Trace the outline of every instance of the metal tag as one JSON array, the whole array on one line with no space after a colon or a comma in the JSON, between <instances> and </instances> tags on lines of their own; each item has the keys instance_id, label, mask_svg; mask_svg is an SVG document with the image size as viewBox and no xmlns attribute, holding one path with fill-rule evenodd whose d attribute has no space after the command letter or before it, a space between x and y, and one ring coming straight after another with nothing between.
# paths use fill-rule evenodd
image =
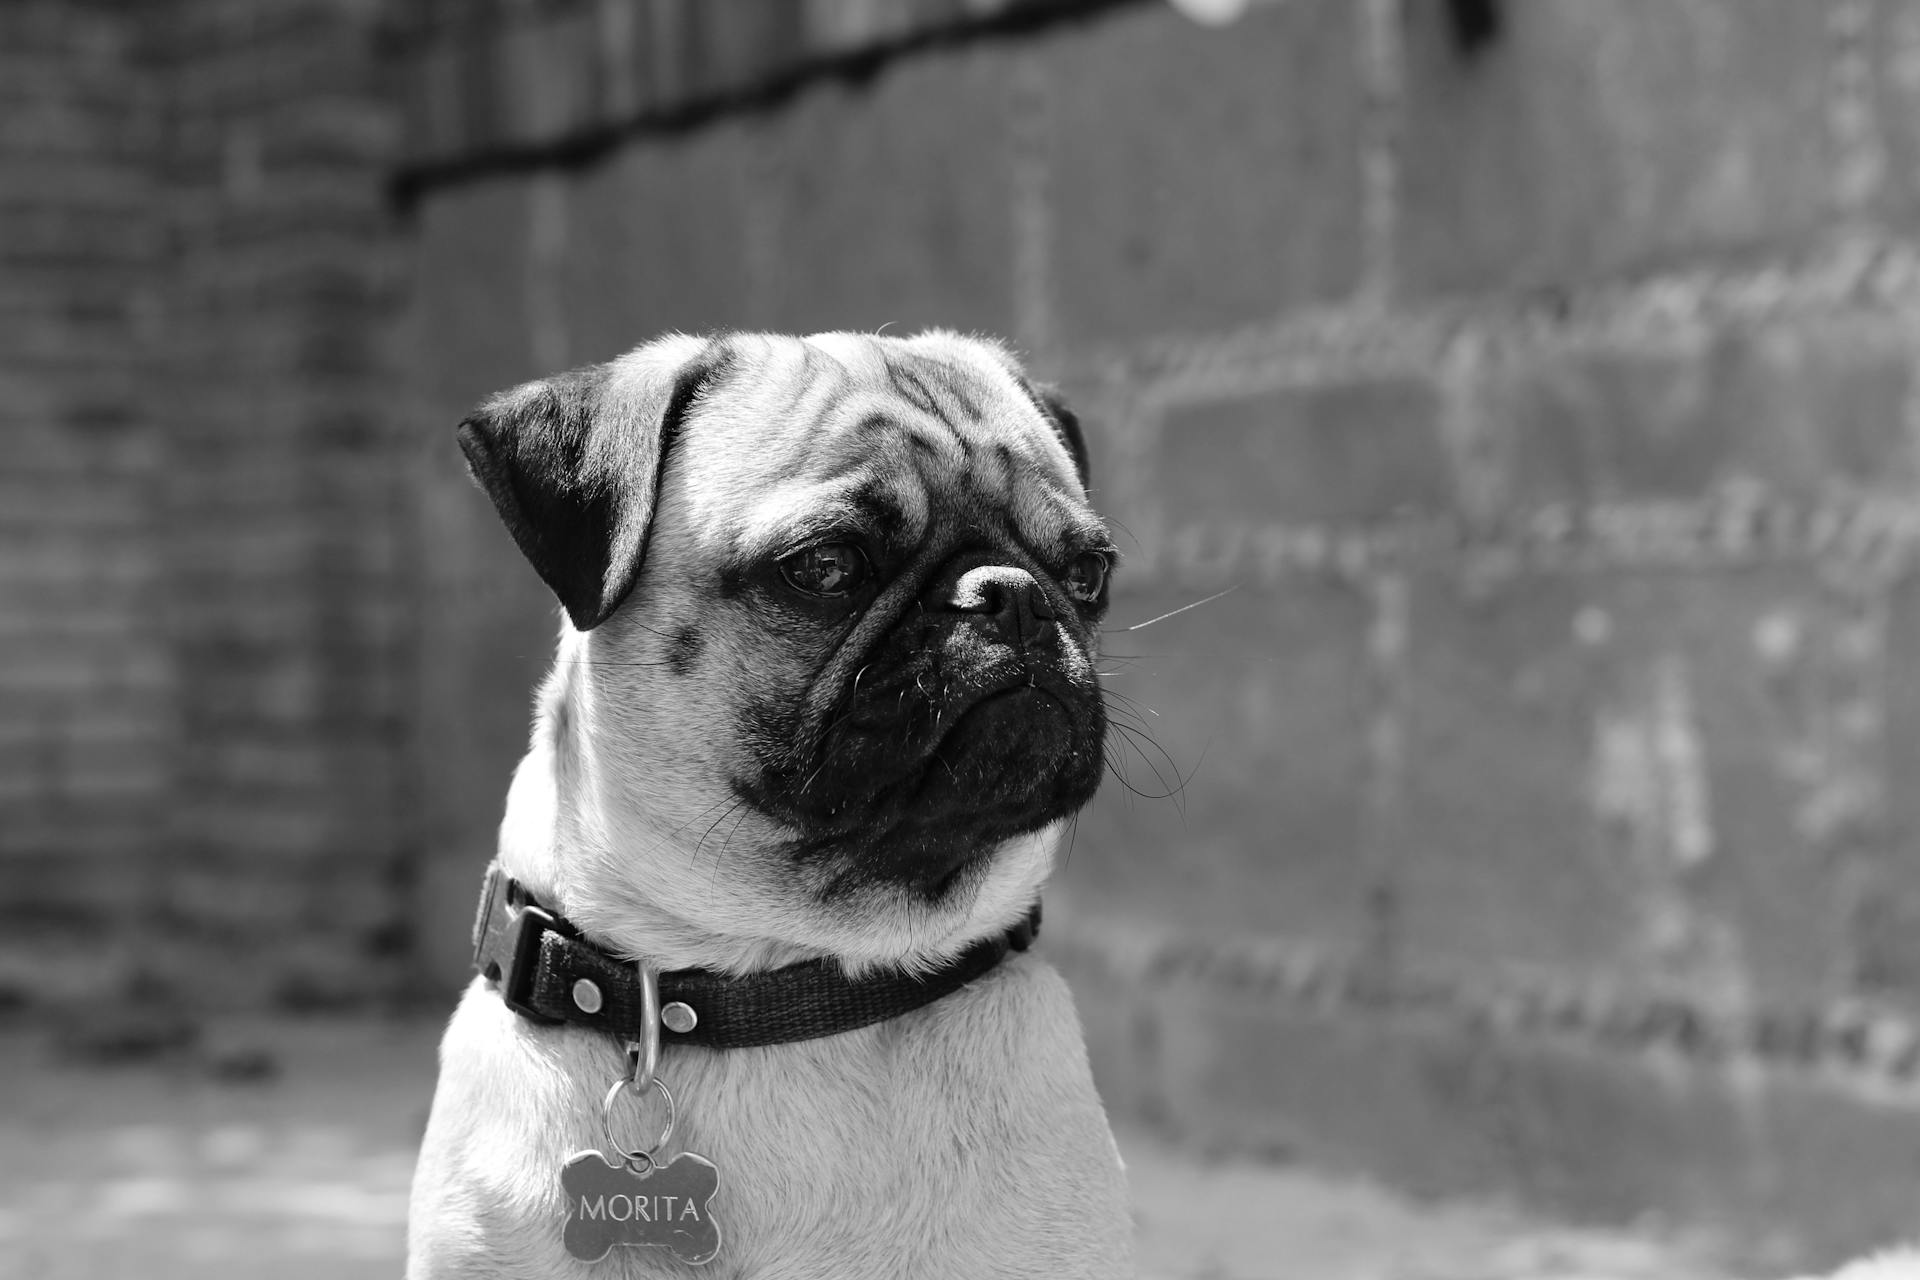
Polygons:
<instances>
[{"instance_id":1,"label":"metal tag","mask_svg":"<svg viewBox=\"0 0 1920 1280\"><path fill-rule=\"evenodd\" d=\"M701 1156L686 1152L657 1165L641 1155L636 1161L644 1170L589 1149L567 1160L560 1173L568 1214L562 1237L568 1253L584 1262L600 1261L616 1246L649 1246L669 1249L680 1261L693 1265L706 1264L718 1254L721 1238L709 1204L719 1185L716 1166Z\"/></svg>"}]
</instances>

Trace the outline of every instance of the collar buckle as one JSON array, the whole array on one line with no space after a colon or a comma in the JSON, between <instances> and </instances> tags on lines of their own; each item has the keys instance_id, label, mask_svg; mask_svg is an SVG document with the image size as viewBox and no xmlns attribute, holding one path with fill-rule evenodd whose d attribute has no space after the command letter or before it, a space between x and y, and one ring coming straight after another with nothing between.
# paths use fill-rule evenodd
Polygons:
<instances>
[{"instance_id":1,"label":"collar buckle","mask_svg":"<svg viewBox=\"0 0 1920 1280\"><path fill-rule=\"evenodd\" d=\"M474 966L487 981L497 985L504 1002L515 1012L542 1024L560 1021L534 1007L529 1000L539 962L542 939L549 932L567 936L569 931L546 909L534 903L523 887L496 867L490 867L475 932Z\"/></svg>"}]
</instances>

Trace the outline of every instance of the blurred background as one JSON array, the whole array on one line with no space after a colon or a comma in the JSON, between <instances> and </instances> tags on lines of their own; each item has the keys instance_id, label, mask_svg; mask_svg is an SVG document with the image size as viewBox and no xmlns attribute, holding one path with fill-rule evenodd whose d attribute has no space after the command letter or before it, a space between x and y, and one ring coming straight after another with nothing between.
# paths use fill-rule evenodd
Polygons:
<instances>
[{"instance_id":1,"label":"blurred background","mask_svg":"<svg viewBox=\"0 0 1920 1280\"><path fill-rule=\"evenodd\" d=\"M472 906L557 622L553 604L465 475L450 428L485 393L677 330L955 327L1006 335L1088 423L1099 503L1125 533L1109 647L1139 718L1047 901L1046 949L1074 983L1102 1092L1132 1154L1154 1275L1677 1275L1675 1257L1776 1270L1885 1242L1920 1221L1920 606L1911 571L1920 525L1920 0L220 0L6 0L0 16L0 1104L0 1274L211 1274L268 1255L282 1275L392 1274L437 1025L466 974Z\"/></svg>"}]
</instances>

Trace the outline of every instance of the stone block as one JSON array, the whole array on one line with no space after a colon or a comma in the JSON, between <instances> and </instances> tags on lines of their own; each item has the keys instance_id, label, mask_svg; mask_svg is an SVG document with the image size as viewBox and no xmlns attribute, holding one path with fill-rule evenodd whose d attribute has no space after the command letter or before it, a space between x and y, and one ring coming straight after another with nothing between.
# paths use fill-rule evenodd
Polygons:
<instances>
[{"instance_id":1,"label":"stone block","mask_svg":"<svg viewBox=\"0 0 1920 1280\"><path fill-rule=\"evenodd\" d=\"M1298 0L1255 7L1230 28L1202 28L1162 5L1133 6L1036 37L1046 88L1045 162L1051 231L1046 258L1057 300L1059 336L1067 344L1206 334L1267 320L1297 307L1346 298L1361 275L1361 95L1356 44L1360 9L1341 0Z\"/></svg>"},{"instance_id":2,"label":"stone block","mask_svg":"<svg viewBox=\"0 0 1920 1280\"><path fill-rule=\"evenodd\" d=\"M569 346L581 361L606 359L661 334L746 328L750 326L747 223L754 200L766 198L753 189L755 142L752 126L732 120L687 133L640 140L556 196L566 206L559 283Z\"/></svg>"},{"instance_id":3,"label":"stone block","mask_svg":"<svg viewBox=\"0 0 1920 1280\"><path fill-rule=\"evenodd\" d=\"M1155 495L1175 524L1195 519L1212 524L1258 526L1269 524L1367 526L1404 516L1443 517L1454 507L1452 471L1436 420L1438 399L1430 385L1408 379L1280 389L1243 397L1177 404L1165 413L1151 465Z\"/></svg>"},{"instance_id":4,"label":"stone block","mask_svg":"<svg viewBox=\"0 0 1920 1280\"><path fill-rule=\"evenodd\" d=\"M1484 425L1486 484L1498 503L1524 513L1544 502L1582 503L1698 497L1734 482L1757 484L1778 497L1805 503L1840 490L1902 492L1920 475L1920 462L1905 421L1913 374L1911 353L1893 320L1858 317L1803 325L1778 325L1673 344L1668 351L1537 350L1490 364L1478 388L1477 414Z\"/></svg>"},{"instance_id":5,"label":"stone block","mask_svg":"<svg viewBox=\"0 0 1920 1280\"><path fill-rule=\"evenodd\" d=\"M1014 294L1007 60L996 52L962 48L901 59L864 84L824 81L804 90L782 114L761 124L764 183L750 199L770 202L771 250L751 250L755 320L777 330L845 329L908 332L931 325L1001 334L1012 328Z\"/></svg>"},{"instance_id":6,"label":"stone block","mask_svg":"<svg viewBox=\"0 0 1920 1280\"><path fill-rule=\"evenodd\" d=\"M1408 293L1567 286L1607 276L1655 270L1695 255L1752 253L1804 242L1827 208L1825 89L1828 45L1826 10L1797 0L1689 0L1685 3L1592 3L1588 0L1534 0L1505 7L1500 39L1474 56L1462 56L1449 35L1443 3L1406 4L1406 99L1400 144L1399 269Z\"/></svg>"},{"instance_id":7,"label":"stone block","mask_svg":"<svg viewBox=\"0 0 1920 1280\"><path fill-rule=\"evenodd\" d=\"M1413 582L1406 691L1403 834L1391 870L1398 937L1412 963L1438 962L1490 969L1512 964L1630 986L1674 984L1714 1004L1819 1002L1839 994L1847 953L1837 855L1854 826L1876 820L1877 767L1869 746L1834 740L1832 724L1850 711L1848 689L1863 678L1847 607L1807 569L1781 568L1711 573L1622 572L1565 578L1522 575L1500 582L1424 574Z\"/></svg>"},{"instance_id":8,"label":"stone block","mask_svg":"<svg viewBox=\"0 0 1920 1280\"><path fill-rule=\"evenodd\" d=\"M128 921L151 909L151 862L161 854L155 840L156 807L144 802L136 806L112 807L96 804L78 811L49 807L36 810L9 806L9 822L0 825L0 856L5 856L12 890L0 908L0 917L28 926L11 932L11 945L37 940L43 948L64 925L94 943L90 953L97 958L102 950L95 940L103 933L124 929ZM20 965L38 978L47 970L43 952Z\"/></svg>"}]
</instances>

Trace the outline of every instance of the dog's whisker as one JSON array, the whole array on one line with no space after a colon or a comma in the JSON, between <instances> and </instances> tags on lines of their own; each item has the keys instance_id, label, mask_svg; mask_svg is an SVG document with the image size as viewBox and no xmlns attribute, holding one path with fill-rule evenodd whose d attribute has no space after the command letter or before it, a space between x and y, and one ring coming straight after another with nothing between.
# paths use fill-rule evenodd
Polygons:
<instances>
[{"instance_id":1,"label":"dog's whisker","mask_svg":"<svg viewBox=\"0 0 1920 1280\"><path fill-rule=\"evenodd\" d=\"M1170 755L1147 730L1142 727L1118 719L1110 721L1110 726L1120 732L1128 744L1139 750L1142 743L1149 747L1172 772L1176 777L1180 777L1180 771ZM1141 752L1143 760L1147 759L1145 752Z\"/></svg>"},{"instance_id":2,"label":"dog's whisker","mask_svg":"<svg viewBox=\"0 0 1920 1280\"><path fill-rule=\"evenodd\" d=\"M696 861L707 840L719 826L729 816L743 805L744 801L736 800L725 809L713 822L708 825L695 845L693 852L693 856Z\"/></svg>"},{"instance_id":3,"label":"dog's whisker","mask_svg":"<svg viewBox=\"0 0 1920 1280\"><path fill-rule=\"evenodd\" d=\"M1132 707L1118 704L1108 704L1106 708L1109 724L1126 726L1151 736L1151 730L1147 722L1138 710Z\"/></svg>"},{"instance_id":4,"label":"dog's whisker","mask_svg":"<svg viewBox=\"0 0 1920 1280\"><path fill-rule=\"evenodd\" d=\"M736 817L723 840L715 860L716 873L721 862L723 862L732 840L750 815L746 806L742 804L736 808Z\"/></svg>"},{"instance_id":5,"label":"dog's whisker","mask_svg":"<svg viewBox=\"0 0 1920 1280\"><path fill-rule=\"evenodd\" d=\"M1139 794L1133 785L1127 772L1124 754L1115 750L1110 739L1109 744L1103 752L1103 758L1109 771L1130 795ZM1129 809L1131 804L1129 799Z\"/></svg>"},{"instance_id":6,"label":"dog's whisker","mask_svg":"<svg viewBox=\"0 0 1920 1280\"><path fill-rule=\"evenodd\" d=\"M704 807L692 815L685 821L670 829L667 833L669 837L676 837L717 810L727 806L742 803L737 797L727 796Z\"/></svg>"},{"instance_id":7,"label":"dog's whisker","mask_svg":"<svg viewBox=\"0 0 1920 1280\"><path fill-rule=\"evenodd\" d=\"M1150 714L1158 718L1160 713L1156 710L1141 703L1136 699L1122 691L1116 690L1102 690L1103 694L1108 700L1109 706L1117 704L1136 713L1143 712Z\"/></svg>"},{"instance_id":8,"label":"dog's whisker","mask_svg":"<svg viewBox=\"0 0 1920 1280\"><path fill-rule=\"evenodd\" d=\"M701 850L706 840L718 826L732 816L745 808L745 800L735 800L714 821L703 835L701 840L696 846L691 861L697 872ZM721 849L713 855L709 888L717 888L724 859L725 845L724 840ZM729 840L739 824L737 820L734 828L729 830Z\"/></svg>"},{"instance_id":9,"label":"dog's whisker","mask_svg":"<svg viewBox=\"0 0 1920 1280\"><path fill-rule=\"evenodd\" d=\"M1237 591L1240 585L1236 583L1220 591L1141 622L1118 628L1113 630L1123 633L1136 631L1220 599Z\"/></svg>"},{"instance_id":10,"label":"dog's whisker","mask_svg":"<svg viewBox=\"0 0 1920 1280\"><path fill-rule=\"evenodd\" d=\"M1184 815L1184 793L1192 775L1183 776L1169 753L1148 734L1141 730L1116 721L1110 726L1120 733L1123 746L1131 748L1154 774L1162 790L1160 794L1151 798L1174 799ZM1171 782L1155 758L1156 754L1176 780Z\"/></svg>"},{"instance_id":11,"label":"dog's whisker","mask_svg":"<svg viewBox=\"0 0 1920 1280\"><path fill-rule=\"evenodd\" d=\"M1070 864L1072 855L1077 839L1077 832L1082 810L1077 810L1069 817L1066 846L1061 858L1061 870L1065 870Z\"/></svg>"}]
</instances>

